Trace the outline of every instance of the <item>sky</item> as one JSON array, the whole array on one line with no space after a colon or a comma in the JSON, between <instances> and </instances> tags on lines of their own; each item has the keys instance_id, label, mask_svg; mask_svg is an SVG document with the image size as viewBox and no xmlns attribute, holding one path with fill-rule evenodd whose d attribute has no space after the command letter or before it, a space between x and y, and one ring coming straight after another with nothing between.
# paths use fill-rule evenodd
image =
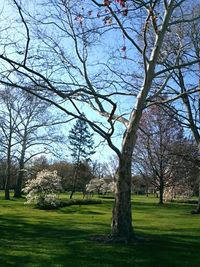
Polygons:
<instances>
[{"instance_id":1,"label":"sky","mask_svg":"<svg viewBox=\"0 0 200 267\"><path fill-rule=\"evenodd\" d=\"M115 29L111 34L109 26L106 26L107 33L104 38L95 34L95 45L90 48L88 55L90 57L89 72L89 76L97 89L101 88L101 92L108 93L112 93L120 90L128 92L134 88L137 93L141 87L141 83L143 74L143 69L137 53L132 48L127 38L124 38L122 32ZM52 20L52 15L42 21L49 23L41 27L39 33L40 37L48 34L47 43L40 45L40 40L32 38L35 28L31 34L31 40L30 45L32 53L38 57L37 61L33 56L30 60L31 64L38 62L37 70L41 71L41 73L46 73L50 78L55 78L57 83L58 88L63 88L67 90L70 81L77 82L79 86L85 84L80 75L80 63L77 63L77 57L72 52L72 41L67 37L62 35L52 22L48 32L47 28ZM7 24L9 26L10 38L14 38L21 41L20 45L12 44L6 52L12 54L14 49L18 49L18 58L19 59L23 58L23 50L25 46L24 38L26 32L24 27L14 28L15 24L12 23L12 18L18 17L18 23L21 19L8 4L9 0L4 0L0 2L0 8L7 18L2 27ZM134 106L135 100L135 96L123 96L119 95L110 97L113 101L118 104L117 113L122 114L126 113L130 114L130 110ZM82 103L76 101L79 108L91 119L98 122L101 127L105 129L109 126L106 118L100 118L97 113L93 112L91 108L87 107ZM108 160L112 152L104 141L104 144L97 147L97 153L93 156L97 159L104 161ZM49 57L48 51L49 45L53 45L57 52L58 47L62 48L66 56L65 62L61 66L58 61L59 59L56 54ZM37 14L41 12L40 17L47 11L49 7L45 6L38 10L37 5L33 6L32 3L44 2L43 0L33 1L23 1L28 7L31 14ZM125 128L116 122L116 131L112 139L114 144L120 149L122 140L123 133ZM135 20L132 20L132 24L127 24L128 30L134 36L135 32L133 29L141 31L143 26L140 22L140 19L137 19L138 24L135 26ZM117 67L124 75L119 75L111 73L107 74L108 68L104 67L107 62L113 68ZM67 101L61 105L71 111L76 111L72 104ZM107 12L105 8L98 23L102 23L102 27L105 27L102 19L107 17ZM69 131L73 125L73 121L62 127L65 132ZM111 105L107 102L101 101L107 111L111 111ZM96 145L103 141L96 133L94 137ZM96 21L97 12L96 11L91 14L91 21ZM119 61L117 57L124 56L121 48L125 48L127 59L121 57ZM81 26L77 21L72 23L77 23L76 30L81 32ZM67 22L63 19L59 25L65 28ZM81 14L89 11L89 6L84 10L80 8ZM144 21L144 14L138 13L138 16ZM142 43L138 36L137 41L139 45ZM41 55L45 60L38 60ZM81 51L81 46L78 42L78 46ZM126 16L121 20L126 21ZM53 23L58 22L54 18ZM73 68L71 63L76 64ZM123 115L127 118L130 115ZM81 2L77 0L77 5ZM105 81L110 79L110 82Z\"/></svg>"},{"instance_id":2,"label":"sky","mask_svg":"<svg viewBox=\"0 0 200 267\"><path fill-rule=\"evenodd\" d=\"M94 133L95 148L96 152L92 157L93 160L96 160L102 162L107 162L109 159L113 154L112 150L109 148L105 141L104 142L102 138L100 138L98 134ZM63 153L60 151L63 156L63 159L70 160L71 160L70 153L70 152L67 148L68 145L67 138L69 130L73 127L74 122L75 123L75 119L70 122L66 123L61 126L58 127L60 127L60 131L62 132L66 139L66 143L65 147L59 146L61 151L63 148ZM0 2L0 9L1 15L2 13L5 20L6 18L8 26L10 24L12 25L10 17L11 18L17 17L15 16L17 15L13 13L13 9L14 8L9 5L7 0L4 0ZM92 111L87 109L88 108L83 108L84 112L88 112L92 115L89 116L95 119L94 115L90 112ZM53 108L52 113L57 114L57 113L61 114L61 111L60 111L55 108ZM115 138L115 142L113 143L119 147L120 147L120 143L118 139L119 138ZM12 32L14 33L12 34L17 36L17 32ZM65 115L63 113L62 119L66 120L64 118ZM53 158L53 159L57 160L60 158L54 157ZM50 158L49 159L53 157L50 155L46 157ZM8 51L11 52L11 50Z\"/></svg>"},{"instance_id":3,"label":"sky","mask_svg":"<svg viewBox=\"0 0 200 267\"><path fill-rule=\"evenodd\" d=\"M101 138L100 138L98 134L94 133L94 139L96 147L96 152L93 158L97 160L103 161L107 161L112 154L113 156L113 154L112 150L108 147L107 143ZM13 26L14 28L14 24L12 22L12 18L14 19L18 16L18 22L20 19L18 14L13 11L13 7L9 5L9 1L5 0L0 3L0 10L2 11L4 18L6 18L8 25ZM118 124L116 127L116 133L113 137L113 142L119 149L121 145L121 140L119 137L121 134L123 126L122 126ZM95 120L99 119L92 110L92 109L84 107L84 104L82 104L81 110L88 115L88 117L95 121ZM94 61L99 61L101 57L102 51L98 49L99 50L94 50L90 52L93 55ZM73 124L73 121L67 124L63 125L62 130L65 134L69 131ZM8 30L14 35L11 37L15 38L20 39L21 34L20 33L21 28L20 27L19 32L11 29ZM127 107L128 99L128 97L127 97L125 105L124 104L120 97L114 99L118 102L122 102L121 106L123 107L123 105ZM107 40L111 44L113 40L119 39L119 35L116 31L116 36L112 35L113 39L111 42L111 39ZM13 50L16 48L14 44L14 48L10 46L10 50L6 50L10 53L12 53L12 48ZM121 47L123 43L123 39L122 37L119 43L119 47ZM103 118L102 123L102 128L105 123L106 119ZM110 108L108 104L103 105L108 108L107 109L111 110L111 105ZM63 105L67 105L67 108L70 109L70 104L68 103ZM31 6L30 1L29 6L29 10L31 10L30 5ZM123 64L126 64L125 60ZM56 108L54 112L56 113ZM120 32L120 36L122 36L121 34Z\"/></svg>"}]
</instances>

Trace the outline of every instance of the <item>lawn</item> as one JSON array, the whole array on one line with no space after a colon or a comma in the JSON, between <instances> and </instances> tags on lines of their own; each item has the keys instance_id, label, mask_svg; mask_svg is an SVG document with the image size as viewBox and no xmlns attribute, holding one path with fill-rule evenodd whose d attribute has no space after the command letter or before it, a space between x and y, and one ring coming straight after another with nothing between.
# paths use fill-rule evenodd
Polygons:
<instances>
[{"instance_id":1,"label":"lawn","mask_svg":"<svg viewBox=\"0 0 200 267\"><path fill-rule=\"evenodd\" d=\"M102 204L90 205L76 205L62 208L58 210L49 211L36 209L30 206L24 205L24 200L15 200L7 201L0 199L0 266L5 267L9 266L22 267L26 266L31 267L51 267L55 266L78 267L123 267L127 266L150 267L200 267L200 215L191 215L190 212L195 206L177 203L166 204L162 207L157 204L157 199L151 197L137 196L133 196L133 214L135 231L138 236L146 237L146 241L140 243L128 245L116 244L104 244L91 241L91 236L109 233L110 227L112 203L113 200L104 198Z\"/></svg>"}]
</instances>

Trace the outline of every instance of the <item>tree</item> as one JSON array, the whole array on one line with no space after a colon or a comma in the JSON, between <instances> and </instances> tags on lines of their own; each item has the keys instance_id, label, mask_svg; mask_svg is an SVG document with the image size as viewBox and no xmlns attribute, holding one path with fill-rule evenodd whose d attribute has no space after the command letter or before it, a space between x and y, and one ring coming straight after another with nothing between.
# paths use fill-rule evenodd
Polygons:
<instances>
[{"instance_id":1,"label":"tree","mask_svg":"<svg viewBox=\"0 0 200 267\"><path fill-rule=\"evenodd\" d=\"M115 183L112 181L107 180L104 178L92 178L88 184L86 184L86 192L91 194L96 193L106 194L108 192L114 192L115 190Z\"/></svg>"},{"instance_id":2,"label":"tree","mask_svg":"<svg viewBox=\"0 0 200 267\"><path fill-rule=\"evenodd\" d=\"M62 179L58 176L56 171L50 172L52 171L44 170L37 174L36 178L28 180L25 185L24 192L28 194L26 195L27 203L31 204L35 204L40 207L47 208L57 207L59 204L59 202L57 194L62 191L61 180Z\"/></svg>"},{"instance_id":3,"label":"tree","mask_svg":"<svg viewBox=\"0 0 200 267\"><path fill-rule=\"evenodd\" d=\"M200 23L199 19L193 19L199 17L200 9L199 3L193 8L191 13L188 15L188 19L192 22L186 25L181 21L180 27L177 32L177 35L179 39L179 49L184 46L184 51L183 48L178 58L179 67L174 71L172 76L174 81L173 85L169 88L173 87L174 97L176 101L169 104L167 100L164 104L168 103L169 109L174 111L179 118L179 120L185 128L190 130L197 145L198 149L198 158L193 159L196 165L196 167L199 171L197 177L199 188L198 193L199 191L198 204L195 213L200 213L200 122L200 78L199 74L200 68L200 61L195 66L191 66L186 69L181 66L188 58L188 54L192 54L193 58L200 59L200 37L199 33L200 27ZM171 55L177 55L177 48L169 46L171 51ZM181 98L180 95L180 90L181 92Z\"/></svg>"},{"instance_id":4,"label":"tree","mask_svg":"<svg viewBox=\"0 0 200 267\"><path fill-rule=\"evenodd\" d=\"M49 169L49 163L47 157L43 155L36 157L32 158L32 159L29 163L28 169L31 174L31 175L36 176L37 173L40 172L45 169ZM56 167L55 169L51 170L52 171L56 169L57 171Z\"/></svg>"},{"instance_id":5,"label":"tree","mask_svg":"<svg viewBox=\"0 0 200 267\"><path fill-rule=\"evenodd\" d=\"M174 144L178 141L184 140L183 132L183 128L177 121L173 113L169 114L163 107L156 106L152 106L148 111L143 113L140 125L140 129L138 133L138 137L133 159L137 162L136 168L139 172L139 174L146 178L149 177L150 181L159 192L159 204L163 204L163 196L165 188L171 186L174 181L179 179L180 174L177 170L182 168L184 166L180 166L182 162L180 157L175 159L175 156L173 152L174 148Z\"/></svg>"},{"instance_id":6,"label":"tree","mask_svg":"<svg viewBox=\"0 0 200 267\"><path fill-rule=\"evenodd\" d=\"M171 83L172 72L180 67L184 69L199 62L199 60L188 54L186 62L181 62L176 59L180 56L171 57L165 49L165 41L175 36L176 26L182 23L187 24L199 19L198 15L192 18L183 15L187 7L187 15L192 1L184 0L138 1L134 0L120 1L58 1L48 0L42 1L43 9L35 5L37 12L27 10L26 4L13 0L13 4L18 11L23 27L18 27L21 31L15 40L5 39L0 57L1 69L0 80L1 84L8 84L30 92L39 98L47 101L73 118L80 119L88 123L90 127L104 139L117 156L119 161L116 177L116 191L112 217L111 234L113 240L130 241L135 237L132 225L131 200L131 171L132 155L136 141L137 132L142 114L148 103L152 101L166 89L166 85ZM123 125L121 131L121 149L115 142L115 135L119 134L119 122ZM2 37L6 36L10 33L5 25L5 32L2 23ZM32 81L37 87L36 91L27 86ZM121 44L112 41L121 39ZM24 37L20 39L20 34ZM94 52L98 49L98 53Z\"/></svg>"},{"instance_id":7,"label":"tree","mask_svg":"<svg viewBox=\"0 0 200 267\"><path fill-rule=\"evenodd\" d=\"M170 187L166 188L165 195L165 200L172 200L175 198L189 198L196 194L197 188L197 179L196 179L198 172L198 168L195 161L198 161L198 148L195 143L194 139L189 137L185 137L184 139L180 139L172 142L170 150L170 155L172 159L171 168L172 170L170 180Z\"/></svg>"},{"instance_id":8,"label":"tree","mask_svg":"<svg viewBox=\"0 0 200 267\"><path fill-rule=\"evenodd\" d=\"M1 90L1 105L2 109L0 111L0 117L1 139L1 145L3 149L6 164L5 169L5 182L4 186L5 192L5 199L8 200L10 199L10 190L9 192L10 186L11 174L13 155L14 155L13 148L17 143L16 138L15 140L16 129L18 122L19 114L18 110L15 109L14 104L14 99L16 100L14 96L9 92L8 93L4 90L5 91Z\"/></svg>"},{"instance_id":9,"label":"tree","mask_svg":"<svg viewBox=\"0 0 200 267\"><path fill-rule=\"evenodd\" d=\"M57 161L52 164L51 164L48 166L48 170L57 170L58 175L61 177L62 186L65 191L70 191L72 188L72 184L73 170L73 164L69 162L63 160L61 161ZM46 168L47 170L47 167L45 167Z\"/></svg>"},{"instance_id":10,"label":"tree","mask_svg":"<svg viewBox=\"0 0 200 267\"><path fill-rule=\"evenodd\" d=\"M16 178L17 180L18 167L17 162L13 160L11 160L10 171L9 189L14 189L15 188ZM6 170L7 168L7 161L5 157L3 157L0 161L0 188L5 191L5 184L7 176ZM10 190L9 191L10 194Z\"/></svg>"},{"instance_id":11,"label":"tree","mask_svg":"<svg viewBox=\"0 0 200 267\"><path fill-rule=\"evenodd\" d=\"M115 178L115 174L117 169L118 159L116 157L112 156L111 157L110 156L106 162L100 162L97 160L92 162L92 168L93 178L104 178L112 180L116 179Z\"/></svg>"},{"instance_id":12,"label":"tree","mask_svg":"<svg viewBox=\"0 0 200 267\"><path fill-rule=\"evenodd\" d=\"M48 105L32 95L31 95L26 92L21 92L19 101L17 101L17 104L19 108L19 121L17 126L15 130L18 149L18 155L16 155L18 161L19 167L14 194L15 198L21 197L22 192L22 187L26 164L32 158L41 154L42 153L48 153L52 142L53 138L56 139L55 134L52 134L50 138L48 135L47 130L53 124L53 120L49 114ZM16 98L15 100L15 105L16 105ZM46 117L48 112L48 118Z\"/></svg>"},{"instance_id":13,"label":"tree","mask_svg":"<svg viewBox=\"0 0 200 267\"><path fill-rule=\"evenodd\" d=\"M5 185L5 198L9 200L9 191L11 176L11 169L12 161L15 161L15 166L18 163L16 184L14 190L14 197L21 197L21 192L24 174L26 171L26 164L31 158L41 154L42 153L48 153L54 149L51 146L53 140L58 142L58 136L55 131L52 132L50 138L48 131L52 125L59 122L52 116L50 116L49 105L41 101L41 100L26 92L19 92L14 88L5 88L1 92L1 107L0 112L2 136L1 141L3 149L4 147L3 153L7 163Z\"/></svg>"},{"instance_id":14,"label":"tree","mask_svg":"<svg viewBox=\"0 0 200 267\"><path fill-rule=\"evenodd\" d=\"M73 159L74 167L73 183L71 192L70 196L70 200L71 199L76 189L77 181L78 180L80 179L80 175L84 175L79 171L81 170L81 166L84 162L88 162L91 161L90 156L95 153L94 148L93 134L89 133L88 126L86 122L80 119L78 120L77 120L75 124L70 131L68 138L69 138L69 144L70 144L69 148L71 151L71 155ZM87 180L90 180L89 176Z\"/></svg>"}]
</instances>

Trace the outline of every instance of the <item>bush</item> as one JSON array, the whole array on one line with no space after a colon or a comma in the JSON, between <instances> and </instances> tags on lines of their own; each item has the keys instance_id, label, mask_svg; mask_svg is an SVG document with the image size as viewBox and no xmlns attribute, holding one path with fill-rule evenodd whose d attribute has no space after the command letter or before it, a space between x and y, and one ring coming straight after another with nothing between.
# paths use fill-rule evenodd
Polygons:
<instances>
[{"instance_id":1,"label":"bush","mask_svg":"<svg viewBox=\"0 0 200 267\"><path fill-rule=\"evenodd\" d=\"M23 191L27 194L26 197L26 203L33 204L34 204L42 208L55 208L59 206L60 202L58 199L58 193L62 191L63 190L61 184L61 178L58 176L56 171L52 171L45 170L38 172L36 178L34 179L28 180L25 185L25 187Z\"/></svg>"}]
</instances>

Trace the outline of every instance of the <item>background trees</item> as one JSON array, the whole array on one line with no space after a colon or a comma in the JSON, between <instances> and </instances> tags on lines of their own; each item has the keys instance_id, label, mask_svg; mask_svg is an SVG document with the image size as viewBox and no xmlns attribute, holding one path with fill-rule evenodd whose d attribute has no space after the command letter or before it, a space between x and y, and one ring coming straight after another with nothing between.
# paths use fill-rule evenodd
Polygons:
<instances>
[{"instance_id":1,"label":"background trees","mask_svg":"<svg viewBox=\"0 0 200 267\"><path fill-rule=\"evenodd\" d=\"M173 171L175 163L178 169L180 162L174 162L174 158L172 154L173 142L183 139L183 129L177 122L173 115L167 114L165 110L161 107L157 106L152 106L148 111L143 113L143 115L140 126L140 130L138 134L137 146L135 152L135 156L132 160L136 160L138 169L140 174L147 177L150 177L152 183L159 192L159 203L163 205L163 195L165 187L170 185L172 179L176 179L175 171L174 173Z\"/></svg>"},{"instance_id":2,"label":"background trees","mask_svg":"<svg viewBox=\"0 0 200 267\"><path fill-rule=\"evenodd\" d=\"M178 116L180 121L184 127L190 129L192 135L195 141L199 151L200 151L200 133L199 131L200 127L199 122L200 124L200 85L200 75L199 77L200 64L198 61L197 64L190 66L186 69L181 66L174 70L172 77L174 82L173 85L174 98L177 100L171 103L169 108L175 112ZM185 64L188 59L188 55L192 55L194 58L199 59L200 55L199 50L200 52L199 32L200 26L199 19L194 19L195 17L199 18L200 10L199 3L196 6L192 8L191 13L187 15L191 22L187 25L181 22L177 30L178 44L179 49L182 48L178 58L178 61ZM171 48L171 53L174 57L177 53L177 47ZM200 195L199 200L196 211L198 214L200 211ZM199 169L199 160L196 159L196 168ZM181 90L181 98L177 97L180 93ZM199 159L200 152L198 152L198 157ZM198 177L200 177L200 173L199 171ZM200 193L200 188L198 189L199 193ZM168 87L172 88L172 85ZM197 179L200 181L200 178Z\"/></svg>"},{"instance_id":3,"label":"background trees","mask_svg":"<svg viewBox=\"0 0 200 267\"><path fill-rule=\"evenodd\" d=\"M49 138L47 128L50 127L53 122L50 118L51 117L47 118L48 109L48 105L46 103L42 103L39 99L23 91L20 95L20 102L18 101L17 105L20 106L20 110L19 117L20 115L20 120L15 130L16 133L17 147L18 154L16 155L18 163L18 175L16 183L14 197L21 197L21 192L23 180L24 173L26 172L25 167L26 163L33 157L38 155L48 153L53 139L56 140L55 135L50 137Z\"/></svg>"},{"instance_id":4,"label":"background trees","mask_svg":"<svg viewBox=\"0 0 200 267\"><path fill-rule=\"evenodd\" d=\"M51 152L55 149L56 145L52 146L53 141L59 144L60 140L55 130L49 135L50 128L57 122L56 118L51 116L49 110L49 105L43 102L39 99L23 91L19 92L12 88L6 88L1 91L1 105L0 112L1 126L0 124L1 132L1 139L2 157L5 161L5 185L4 183L5 191L5 200L10 198L9 192L11 179L16 179L12 183L12 189L14 186L14 197L21 197L21 192L24 174L26 173L26 165L32 158L41 154L47 154Z\"/></svg>"},{"instance_id":5,"label":"background trees","mask_svg":"<svg viewBox=\"0 0 200 267\"><path fill-rule=\"evenodd\" d=\"M18 143L16 139L16 127L18 126L20 115L20 109L15 103L16 99L14 95L13 95L9 92L1 90L1 111L0 116L1 124L0 122L1 132L1 142L2 152L4 156L5 160L5 179L4 183L5 195L5 199L8 200L10 199L10 192L9 194L11 176L12 164L14 161L14 154L16 153L16 149L14 152L14 148Z\"/></svg>"},{"instance_id":6,"label":"background trees","mask_svg":"<svg viewBox=\"0 0 200 267\"><path fill-rule=\"evenodd\" d=\"M138 136L137 143L133 158L136 163L135 170L143 179L147 185L150 184L154 186L155 190L159 192L159 203L163 205L163 200L164 192L173 187L174 190L184 184L185 191L191 191L191 188L186 189L190 179L194 178L191 171L194 169L194 165L189 158L194 158L194 150L190 148L191 143L184 135L183 127L177 120L176 116L166 108L159 106L154 106L149 108L148 112L144 112L140 125L140 129L138 132ZM187 155L187 158L184 156Z\"/></svg>"}]
</instances>

